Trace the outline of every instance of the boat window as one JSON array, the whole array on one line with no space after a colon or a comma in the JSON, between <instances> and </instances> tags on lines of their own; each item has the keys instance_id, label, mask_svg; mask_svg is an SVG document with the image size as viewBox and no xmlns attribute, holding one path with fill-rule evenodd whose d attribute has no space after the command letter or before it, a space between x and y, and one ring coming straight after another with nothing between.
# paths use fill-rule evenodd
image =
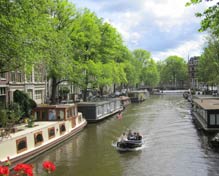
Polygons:
<instances>
[{"instance_id":1,"label":"boat window","mask_svg":"<svg viewBox=\"0 0 219 176\"><path fill-rule=\"evenodd\" d=\"M65 124L60 124L60 134L64 133L66 131Z\"/></svg>"},{"instance_id":2,"label":"boat window","mask_svg":"<svg viewBox=\"0 0 219 176\"><path fill-rule=\"evenodd\" d=\"M210 114L210 125L215 125L215 119L216 121L215 117L215 114Z\"/></svg>"},{"instance_id":3,"label":"boat window","mask_svg":"<svg viewBox=\"0 0 219 176\"><path fill-rule=\"evenodd\" d=\"M101 116L102 114L102 106L98 106L97 109L97 116Z\"/></svg>"},{"instance_id":4,"label":"boat window","mask_svg":"<svg viewBox=\"0 0 219 176\"><path fill-rule=\"evenodd\" d=\"M26 137L16 140L17 153L20 153L27 150L27 144Z\"/></svg>"},{"instance_id":5,"label":"boat window","mask_svg":"<svg viewBox=\"0 0 219 176\"><path fill-rule=\"evenodd\" d=\"M82 114L79 114L78 117L78 122L80 123L82 120Z\"/></svg>"},{"instance_id":6,"label":"boat window","mask_svg":"<svg viewBox=\"0 0 219 176\"><path fill-rule=\"evenodd\" d=\"M56 111L53 109L49 109L49 116L48 114L49 120L56 120Z\"/></svg>"},{"instance_id":7,"label":"boat window","mask_svg":"<svg viewBox=\"0 0 219 176\"><path fill-rule=\"evenodd\" d=\"M55 137L55 129L56 128L52 127L48 129L48 134L50 140L52 138Z\"/></svg>"},{"instance_id":8,"label":"boat window","mask_svg":"<svg viewBox=\"0 0 219 176\"><path fill-rule=\"evenodd\" d=\"M107 106L108 105L104 104L104 114L108 113L107 112Z\"/></svg>"},{"instance_id":9,"label":"boat window","mask_svg":"<svg viewBox=\"0 0 219 176\"><path fill-rule=\"evenodd\" d=\"M38 111L37 110L34 114L35 119L40 120L40 112Z\"/></svg>"},{"instance_id":10,"label":"boat window","mask_svg":"<svg viewBox=\"0 0 219 176\"><path fill-rule=\"evenodd\" d=\"M38 132L34 134L34 138L35 146L39 145L43 143L43 138L42 131L40 132Z\"/></svg>"},{"instance_id":11,"label":"boat window","mask_svg":"<svg viewBox=\"0 0 219 176\"><path fill-rule=\"evenodd\" d=\"M70 118L71 116L71 110L69 109L67 109L67 118Z\"/></svg>"},{"instance_id":12,"label":"boat window","mask_svg":"<svg viewBox=\"0 0 219 176\"><path fill-rule=\"evenodd\" d=\"M111 111L114 111L114 104L113 101L110 105Z\"/></svg>"},{"instance_id":13,"label":"boat window","mask_svg":"<svg viewBox=\"0 0 219 176\"><path fill-rule=\"evenodd\" d=\"M219 114L216 114L216 125L219 125Z\"/></svg>"},{"instance_id":14,"label":"boat window","mask_svg":"<svg viewBox=\"0 0 219 176\"><path fill-rule=\"evenodd\" d=\"M44 110L42 112L42 121L47 121L48 120L47 116L47 112L48 111Z\"/></svg>"},{"instance_id":15,"label":"boat window","mask_svg":"<svg viewBox=\"0 0 219 176\"><path fill-rule=\"evenodd\" d=\"M64 110L59 110L57 113L57 120L64 120Z\"/></svg>"}]
</instances>

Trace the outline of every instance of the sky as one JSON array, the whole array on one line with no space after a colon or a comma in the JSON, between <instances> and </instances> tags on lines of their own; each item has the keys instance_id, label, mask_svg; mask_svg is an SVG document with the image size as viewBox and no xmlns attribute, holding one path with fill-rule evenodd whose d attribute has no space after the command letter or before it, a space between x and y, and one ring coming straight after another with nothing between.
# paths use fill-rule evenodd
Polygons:
<instances>
[{"instance_id":1,"label":"sky","mask_svg":"<svg viewBox=\"0 0 219 176\"><path fill-rule=\"evenodd\" d=\"M202 12L207 6L212 5L208 2L204 2L200 4L187 7L184 5L190 0L118 0L114 1L104 0L70 0L78 9L83 8L87 8L96 13L97 16L115 27L122 36L126 46L131 50L138 49L143 49L149 51L153 59L157 61L166 59L169 56L176 55L182 57L187 61L189 57L198 56L202 53L204 45L206 45L206 33L197 32L199 31L201 18L195 17L195 12Z\"/></svg>"}]
</instances>

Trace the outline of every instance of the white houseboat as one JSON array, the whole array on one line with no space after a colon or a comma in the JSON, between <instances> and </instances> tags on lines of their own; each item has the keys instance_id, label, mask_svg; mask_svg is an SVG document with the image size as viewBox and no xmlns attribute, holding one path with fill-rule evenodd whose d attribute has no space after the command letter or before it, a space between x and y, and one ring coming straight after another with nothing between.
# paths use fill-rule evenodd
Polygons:
<instances>
[{"instance_id":1,"label":"white houseboat","mask_svg":"<svg viewBox=\"0 0 219 176\"><path fill-rule=\"evenodd\" d=\"M210 132L214 132L219 131L219 99L207 98L194 98L192 101L192 114L194 118L200 125L204 130Z\"/></svg>"},{"instance_id":2,"label":"white houseboat","mask_svg":"<svg viewBox=\"0 0 219 176\"><path fill-rule=\"evenodd\" d=\"M82 113L78 113L76 104L67 104L63 105L43 105L39 106L33 110L33 115L35 119L34 126L32 127L27 127L27 125L17 126L16 132L8 134L7 136L1 135L0 140L0 164L1 166L7 159L8 156L12 164L11 167L12 167L18 163L23 163L37 156L74 135L83 129L87 124L86 120L82 117ZM1 133L5 132L3 128Z\"/></svg>"}]
</instances>

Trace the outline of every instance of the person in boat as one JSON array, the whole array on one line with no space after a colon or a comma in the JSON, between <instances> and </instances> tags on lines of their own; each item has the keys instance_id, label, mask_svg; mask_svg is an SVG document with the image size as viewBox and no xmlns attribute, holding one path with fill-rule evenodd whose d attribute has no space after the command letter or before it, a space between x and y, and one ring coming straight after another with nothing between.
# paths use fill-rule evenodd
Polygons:
<instances>
[{"instance_id":1,"label":"person in boat","mask_svg":"<svg viewBox=\"0 0 219 176\"><path fill-rule=\"evenodd\" d=\"M142 140L142 137L138 131L136 134L136 140Z\"/></svg>"},{"instance_id":2,"label":"person in boat","mask_svg":"<svg viewBox=\"0 0 219 176\"><path fill-rule=\"evenodd\" d=\"M135 137L131 130L129 130L128 133L127 139L130 140L134 140Z\"/></svg>"},{"instance_id":3,"label":"person in boat","mask_svg":"<svg viewBox=\"0 0 219 176\"><path fill-rule=\"evenodd\" d=\"M125 131L120 138L120 142L123 142L127 140L127 137Z\"/></svg>"}]
</instances>

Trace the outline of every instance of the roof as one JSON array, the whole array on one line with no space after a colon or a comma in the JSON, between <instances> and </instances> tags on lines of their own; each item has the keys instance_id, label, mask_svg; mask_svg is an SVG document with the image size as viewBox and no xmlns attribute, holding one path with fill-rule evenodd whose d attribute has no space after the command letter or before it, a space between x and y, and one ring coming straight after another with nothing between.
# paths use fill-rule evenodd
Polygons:
<instances>
[{"instance_id":1,"label":"roof","mask_svg":"<svg viewBox=\"0 0 219 176\"><path fill-rule=\"evenodd\" d=\"M219 110L219 99L215 99L217 98L213 99L212 98L210 99L205 98L201 99L202 98L198 99L193 99L193 101L194 103L199 105L201 107L206 110Z\"/></svg>"},{"instance_id":2,"label":"roof","mask_svg":"<svg viewBox=\"0 0 219 176\"><path fill-rule=\"evenodd\" d=\"M75 104L61 104L53 105L43 104L39 104L39 106L38 104L36 108L45 108L43 109L49 108L53 109L54 108L66 108L75 106Z\"/></svg>"}]
</instances>

